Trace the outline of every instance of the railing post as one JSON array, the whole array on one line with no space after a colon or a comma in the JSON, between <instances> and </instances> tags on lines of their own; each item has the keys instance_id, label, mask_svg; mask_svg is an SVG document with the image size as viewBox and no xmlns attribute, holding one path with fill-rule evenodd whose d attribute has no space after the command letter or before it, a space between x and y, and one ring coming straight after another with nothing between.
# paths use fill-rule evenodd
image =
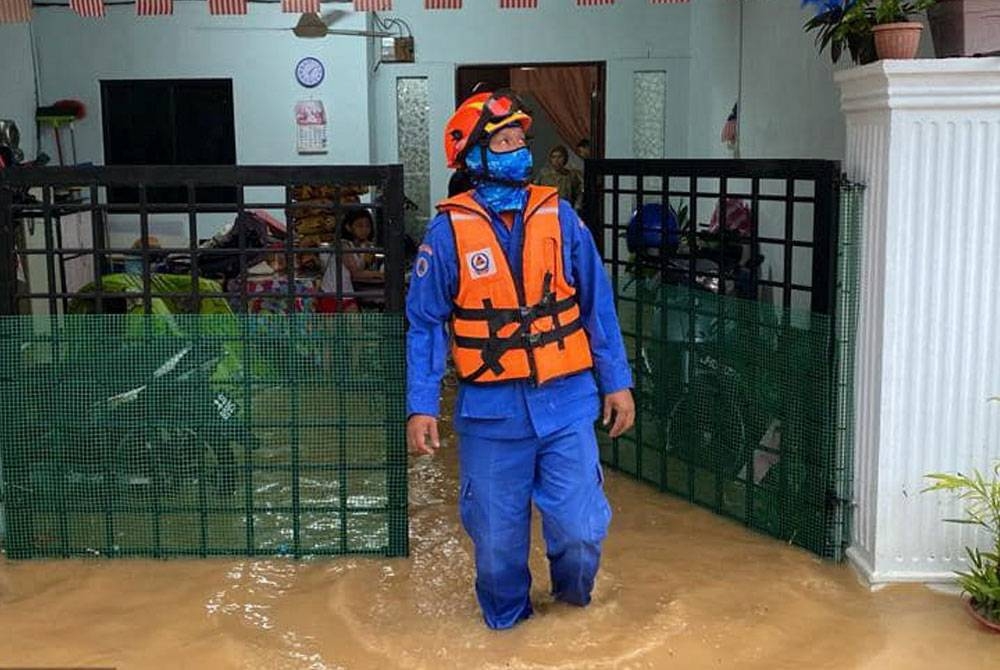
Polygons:
<instances>
[{"instance_id":1,"label":"railing post","mask_svg":"<svg viewBox=\"0 0 1000 670\"><path fill-rule=\"evenodd\" d=\"M386 247L385 295L387 311L393 313L401 312L403 308L404 294L404 225L403 202L403 169L401 165L393 165L388 168L385 184L384 199L386 235L385 243Z\"/></svg>"},{"instance_id":2,"label":"railing post","mask_svg":"<svg viewBox=\"0 0 1000 670\"><path fill-rule=\"evenodd\" d=\"M17 273L17 252L15 240L15 223L13 213L13 192L8 188L0 186L0 316L16 315Z\"/></svg>"},{"instance_id":3,"label":"railing post","mask_svg":"<svg viewBox=\"0 0 1000 670\"><path fill-rule=\"evenodd\" d=\"M603 257L604 251L604 239L603 220L600 214L600 194L599 189L601 182L601 171L595 168L595 163L588 159L584 163L584 186L583 219L591 232L599 252Z\"/></svg>"},{"instance_id":4,"label":"railing post","mask_svg":"<svg viewBox=\"0 0 1000 670\"><path fill-rule=\"evenodd\" d=\"M382 371L385 391L383 420L385 425L386 472L389 532L387 554L391 556L408 556L408 505L407 456L404 436L405 408L403 395L405 391L405 364L397 364L396 351L405 362L403 336L404 270L403 203L403 166L389 166L384 186L384 201L386 220L386 297L386 313L381 316Z\"/></svg>"}]
</instances>

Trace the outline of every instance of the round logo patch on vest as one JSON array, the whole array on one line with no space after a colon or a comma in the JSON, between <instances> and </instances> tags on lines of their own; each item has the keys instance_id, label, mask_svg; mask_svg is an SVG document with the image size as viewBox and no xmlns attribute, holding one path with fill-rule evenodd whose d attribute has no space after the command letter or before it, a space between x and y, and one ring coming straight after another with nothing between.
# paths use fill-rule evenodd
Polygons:
<instances>
[{"instance_id":1,"label":"round logo patch on vest","mask_svg":"<svg viewBox=\"0 0 1000 670\"><path fill-rule=\"evenodd\" d=\"M417 259L415 268L415 272L418 277L424 277L427 273L429 269L429 264L428 260L426 256L421 255Z\"/></svg>"},{"instance_id":2,"label":"round logo patch on vest","mask_svg":"<svg viewBox=\"0 0 1000 670\"><path fill-rule=\"evenodd\" d=\"M490 248L483 249L474 251L467 253L466 258L467 265L470 275L474 278L479 278L489 276L496 273L496 265Z\"/></svg>"}]
</instances>

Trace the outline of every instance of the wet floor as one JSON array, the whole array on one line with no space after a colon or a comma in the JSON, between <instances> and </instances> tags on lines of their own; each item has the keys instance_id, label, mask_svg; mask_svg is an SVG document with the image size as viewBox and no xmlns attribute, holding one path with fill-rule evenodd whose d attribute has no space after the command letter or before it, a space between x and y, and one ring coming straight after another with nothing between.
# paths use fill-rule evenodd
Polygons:
<instances>
[{"instance_id":1,"label":"wet floor","mask_svg":"<svg viewBox=\"0 0 1000 670\"><path fill-rule=\"evenodd\" d=\"M411 558L397 559L97 561L0 561L0 666L39 667L334 669L559 668L864 668L992 668L1000 665L1000 637L979 629L963 611L957 598L916 586L892 587L873 594L861 586L848 566L830 564L610 472L606 483L615 514L592 606L582 610L553 602L548 595L544 553L537 527L532 559L536 616L513 630L495 633L482 626L472 591L473 569L469 543L459 527L456 506L457 470L453 444L442 455L411 460Z\"/></svg>"}]
</instances>

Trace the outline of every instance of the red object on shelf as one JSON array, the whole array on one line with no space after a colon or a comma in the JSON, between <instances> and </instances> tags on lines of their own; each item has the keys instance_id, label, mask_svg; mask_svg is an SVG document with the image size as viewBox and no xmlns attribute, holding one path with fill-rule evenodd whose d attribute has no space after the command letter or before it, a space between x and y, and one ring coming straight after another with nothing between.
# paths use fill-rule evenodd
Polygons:
<instances>
[{"instance_id":1,"label":"red object on shelf","mask_svg":"<svg viewBox=\"0 0 1000 670\"><path fill-rule=\"evenodd\" d=\"M56 109L61 113L68 116L73 116L76 120L80 120L86 117L86 107L82 101L71 99L63 99L57 101L50 106Z\"/></svg>"}]
</instances>

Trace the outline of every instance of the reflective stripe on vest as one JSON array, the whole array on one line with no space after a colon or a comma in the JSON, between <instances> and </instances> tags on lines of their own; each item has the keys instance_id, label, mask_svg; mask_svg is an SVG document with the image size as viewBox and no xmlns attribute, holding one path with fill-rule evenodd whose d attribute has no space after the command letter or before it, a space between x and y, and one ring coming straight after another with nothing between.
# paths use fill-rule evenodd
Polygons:
<instances>
[{"instance_id":1,"label":"reflective stripe on vest","mask_svg":"<svg viewBox=\"0 0 1000 670\"><path fill-rule=\"evenodd\" d=\"M575 288L568 283L564 274L561 230L558 217L558 197L555 188L531 186L525 213L521 281L516 281L487 214L468 192L438 204L438 209L449 213L459 264L459 286L452 317L452 353L459 377L465 381L484 383L529 379L541 384L549 380L591 368L592 360L588 338L581 324Z\"/></svg>"}]
</instances>

